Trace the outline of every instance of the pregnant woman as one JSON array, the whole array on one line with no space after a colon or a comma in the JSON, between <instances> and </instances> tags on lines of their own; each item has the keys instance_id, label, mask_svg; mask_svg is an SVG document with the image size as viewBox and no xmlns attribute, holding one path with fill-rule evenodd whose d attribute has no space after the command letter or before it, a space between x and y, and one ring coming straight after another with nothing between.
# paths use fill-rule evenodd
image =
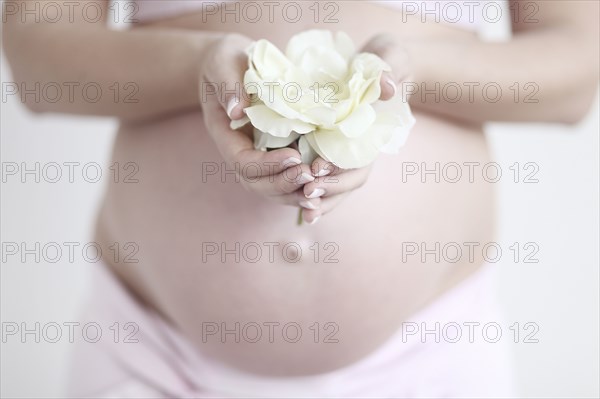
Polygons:
<instances>
[{"instance_id":1,"label":"pregnant woman","mask_svg":"<svg viewBox=\"0 0 600 399\"><path fill-rule=\"evenodd\" d=\"M443 2L357 1L244 2L140 1L129 7L92 0L105 18L92 20L76 9L56 23L9 16L5 25L4 46L16 80L32 87L37 82L95 82L107 91L116 83L138 101L116 101L112 95L91 101L35 102L30 95L26 104L32 111L111 116L120 120L111 161L133 168L135 183L110 182L98 218L95 240L103 246L104 262L96 267L85 320L126 326L132 342L105 340L76 348L72 395L98 397L308 397L425 397L513 396L509 364L503 347L478 340L463 346L436 342L435 331L422 336L422 329L435 330L435 323L499 322L481 245L494 240L494 186L481 177L481 167L492 160L481 125L488 121L576 123L587 111L596 93L598 60L598 3L593 1L496 1L491 9L486 2L453 2L461 18ZM254 150L251 139L228 125L244 116L245 99L235 89L248 65L245 50L252 41L265 38L283 49L292 36L309 28L347 32L361 50L379 54L393 69L381 78L382 100L409 92L416 125L399 155L382 157L364 169L337 170L326 177L318 165L299 164L300 155L293 147L266 152ZM448 243L473 243L472 255L455 260L434 252ZM451 163L459 164L465 177L454 183L435 177L435 169ZM107 28L117 9L137 20L124 30ZM512 39L493 43L483 39L504 24L512 29ZM488 82L502 89L502 97L481 91ZM249 164L272 165L267 171L245 168ZM461 98L442 87L461 87ZM295 224L299 207L303 208L301 227ZM217 93L206 96L207 82ZM467 165L472 165L474 178L469 180Z\"/></svg>"}]
</instances>

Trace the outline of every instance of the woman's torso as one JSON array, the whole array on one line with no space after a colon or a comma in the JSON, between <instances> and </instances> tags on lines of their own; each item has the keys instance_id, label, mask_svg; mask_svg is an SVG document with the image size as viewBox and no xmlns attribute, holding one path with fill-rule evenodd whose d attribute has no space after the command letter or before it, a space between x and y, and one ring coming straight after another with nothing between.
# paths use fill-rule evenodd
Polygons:
<instances>
[{"instance_id":1,"label":"woman's torso","mask_svg":"<svg viewBox=\"0 0 600 399\"><path fill-rule=\"evenodd\" d=\"M403 320L475 271L482 263L481 251L474 251L474 260L465 254L455 263L440 253L427 255L423 263L421 249L441 248L450 243L480 242L492 240L493 222L492 185L477 177L476 166L474 183L468 180L466 163L484 164L490 160L484 136L480 128L463 126L416 112L417 123L406 145L397 156L382 156L375 164L366 185L349 196L341 205L314 225L297 227L295 208L276 205L245 191L232 173L228 173L204 126L201 112L193 112L148 123L121 127L116 138L112 160L122 166L132 161L137 166L136 183L111 183L98 220L98 241L105 246L131 244L139 249L134 257L139 263L125 263L106 257L110 267L140 299L170 321L206 355L249 372L277 375L311 374L339 368L366 356L399 328ZM147 24L144 29L167 27L241 33L253 38L267 38L281 47L295 33L313 27L347 31L360 45L379 31L397 29L415 37L442 35L459 37L471 34L441 25L399 21L399 12L364 2L341 2L335 24L326 24L307 17L294 24L275 18L274 23L230 22L207 18L198 13ZM240 343L235 342L235 333L208 335L216 327L234 330L237 322L240 329L259 324L263 334L275 332L272 341L265 336L253 344L255 327L241 332ZM296 344L282 338L281 328L288 323L299 323L303 336ZM443 167L455 163L462 167L463 176L458 183L451 182L455 175ZM338 343L325 342L329 332ZM300 2L307 13L312 2ZM431 171L437 164L440 180ZM416 244L419 253L410 255ZM297 247L302 250L296 263ZM320 332L315 345L315 329Z\"/></svg>"}]
</instances>

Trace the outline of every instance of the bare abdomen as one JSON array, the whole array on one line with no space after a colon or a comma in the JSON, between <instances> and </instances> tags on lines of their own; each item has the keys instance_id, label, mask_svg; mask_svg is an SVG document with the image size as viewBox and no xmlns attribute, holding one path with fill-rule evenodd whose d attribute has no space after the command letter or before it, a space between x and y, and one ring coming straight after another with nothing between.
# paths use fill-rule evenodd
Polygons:
<instances>
[{"instance_id":1,"label":"bare abdomen","mask_svg":"<svg viewBox=\"0 0 600 399\"><path fill-rule=\"evenodd\" d=\"M406 317L479 267L482 257L451 263L428 255L424 264L420 254L408 256L411 243L433 248L438 243L489 242L493 226L491 185L483 181L451 183L443 179L438 184L433 175L408 174L415 165L420 169L453 163L489 161L483 134L459 128L421 115L408 143L398 156L384 156L378 160L366 185L357 191L315 225L296 227L296 208L277 205L245 191L232 173L221 175L223 164L203 125L201 114L190 114L152 125L121 129L117 137L113 162L138 164L137 184L114 183L110 185L99 222L99 240L106 244L133 242L139 247L136 264L112 263L112 269L147 303L168 318L206 354L255 373L282 374L313 373L346 365L369 353L395 331ZM216 323L221 328L251 327L256 323L263 326L263 336L271 323L290 324L289 336L299 324L304 338L293 344L280 335L273 343L265 338L253 344L247 335L236 344L234 336L208 335ZM322 342L334 329L337 343Z\"/></svg>"}]
</instances>

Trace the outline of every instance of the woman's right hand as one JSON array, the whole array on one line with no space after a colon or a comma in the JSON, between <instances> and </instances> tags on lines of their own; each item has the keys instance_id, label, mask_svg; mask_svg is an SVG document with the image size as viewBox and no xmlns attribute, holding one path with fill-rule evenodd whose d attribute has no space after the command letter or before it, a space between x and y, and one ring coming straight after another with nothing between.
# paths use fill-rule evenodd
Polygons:
<instances>
[{"instance_id":1,"label":"woman's right hand","mask_svg":"<svg viewBox=\"0 0 600 399\"><path fill-rule=\"evenodd\" d=\"M239 34L228 34L215 42L205 56L200 91L201 102L205 124L221 155L231 170L236 170L240 175L242 185L248 190L277 203L317 210L320 204L320 198L307 199L302 190L305 184L314 181L309 165L302 164L300 153L294 148L284 148L266 152L255 150L251 128L235 130L230 128L230 122L244 117L244 108L249 105L247 96L243 91L243 76L248 64L247 56L245 50L253 41Z\"/></svg>"}]
</instances>

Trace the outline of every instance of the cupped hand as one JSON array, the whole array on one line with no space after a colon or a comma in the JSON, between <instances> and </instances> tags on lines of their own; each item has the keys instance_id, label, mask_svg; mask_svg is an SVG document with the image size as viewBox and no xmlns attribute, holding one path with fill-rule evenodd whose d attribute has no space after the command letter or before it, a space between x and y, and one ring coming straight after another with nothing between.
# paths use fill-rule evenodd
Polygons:
<instances>
[{"instance_id":1,"label":"cupped hand","mask_svg":"<svg viewBox=\"0 0 600 399\"><path fill-rule=\"evenodd\" d=\"M315 179L304 186L303 192L308 202L301 202L303 220L310 224L314 223L322 216L330 212L338 205L352 192L365 184L371 171L371 165L358 169L343 170L336 167L332 164L319 157L311 164L311 171ZM391 36L384 34L373 37L360 51L376 54L390 65L393 70L382 74L380 82L381 88L380 100L387 101L400 94L398 87L411 76L411 72L407 54L395 41ZM321 200L319 207L313 204L317 199Z\"/></svg>"},{"instance_id":2,"label":"cupped hand","mask_svg":"<svg viewBox=\"0 0 600 399\"><path fill-rule=\"evenodd\" d=\"M240 182L247 190L277 203L298 207L306 201L302 189L305 184L314 180L309 166L301 164L301 155L296 149L286 148L266 152L255 149L250 126L236 130L231 129L230 122L244 117L243 109L249 105L249 98L243 90L243 76L248 66L248 59L245 51L252 42L249 38L236 34L228 34L214 42L205 57L200 92L204 120L208 133L215 143L223 159L232 170L236 170L240 177ZM318 198L312 202L317 206L321 203Z\"/></svg>"},{"instance_id":3,"label":"cupped hand","mask_svg":"<svg viewBox=\"0 0 600 399\"><path fill-rule=\"evenodd\" d=\"M236 170L239 175L242 186L251 192L280 204L289 205L297 207L306 201L302 189L305 184L314 180L309 166L301 163L300 153L296 149L284 148L266 152L255 149L252 136L248 129L232 130L230 126L230 119L219 102L213 97L209 97L203 105L203 118L209 134L215 143L222 157L230 170ZM313 200L316 206L320 206L320 200Z\"/></svg>"}]
</instances>

